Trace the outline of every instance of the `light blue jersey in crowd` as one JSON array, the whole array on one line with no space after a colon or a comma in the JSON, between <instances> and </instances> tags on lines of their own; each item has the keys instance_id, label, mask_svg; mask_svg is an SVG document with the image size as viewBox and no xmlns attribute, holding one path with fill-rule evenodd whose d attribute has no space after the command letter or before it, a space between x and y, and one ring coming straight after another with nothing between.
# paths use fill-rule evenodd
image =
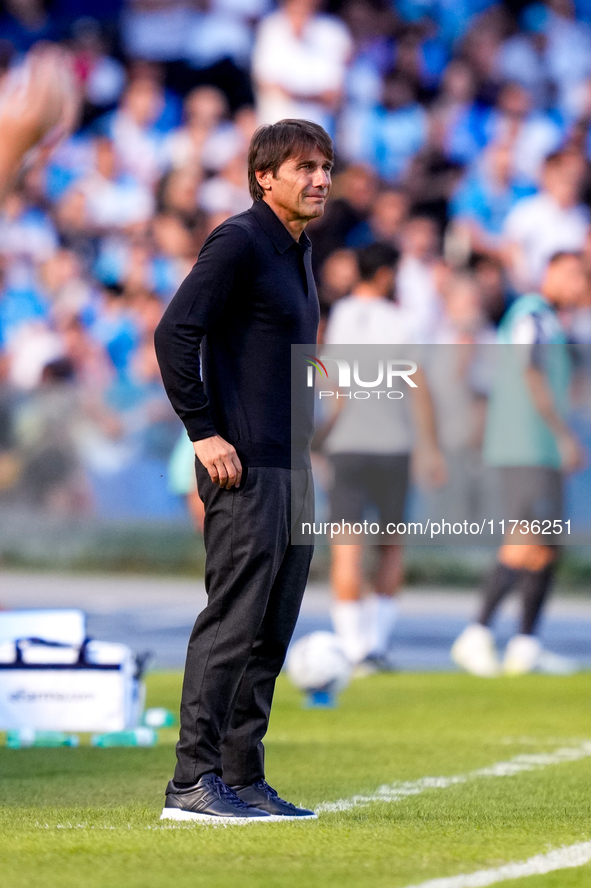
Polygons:
<instances>
[{"instance_id":1,"label":"light blue jersey in crowd","mask_svg":"<svg viewBox=\"0 0 591 888\"><path fill-rule=\"evenodd\" d=\"M543 370L552 393L557 412L564 417L568 407L568 395L571 369L566 336L555 312L545 298L538 294L530 294L518 298L504 316L498 331L497 362L495 379L489 401L484 442L484 458L488 464L496 466L543 466L559 469L561 464L556 438L535 407L525 376L526 368L533 365Z\"/></svg>"}]
</instances>

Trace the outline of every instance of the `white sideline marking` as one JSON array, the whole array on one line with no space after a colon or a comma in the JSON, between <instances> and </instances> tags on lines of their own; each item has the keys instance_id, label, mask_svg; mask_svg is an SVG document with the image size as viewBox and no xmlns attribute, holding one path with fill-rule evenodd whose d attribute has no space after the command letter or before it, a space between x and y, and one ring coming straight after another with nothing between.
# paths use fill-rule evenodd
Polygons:
<instances>
[{"instance_id":1,"label":"white sideline marking","mask_svg":"<svg viewBox=\"0 0 591 888\"><path fill-rule=\"evenodd\" d=\"M540 874L544 874L558 870L583 866L591 861L591 842L585 842L568 846L564 846L547 854L535 856L525 861L509 863L496 869L482 870L469 874L440 878L409 886L406 888L480 888L504 881Z\"/></svg>"},{"instance_id":2,"label":"white sideline marking","mask_svg":"<svg viewBox=\"0 0 591 888\"><path fill-rule=\"evenodd\" d=\"M521 754L507 761L497 762L490 766L463 774L438 777L425 777L415 781L399 782L381 786L373 795L356 795L350 798L329 802L321 803L315 807L316 813L338 813L369 805L377 802L392 803L400 801L408 797L418 795L430 789L443 789L467 783L480 778L507 777L524 772L539 770L548 766L577 761L591 757L591 741L587 740L576 747L562 747L550 753L528 754ZM105 829L116 830L122 827L89 825L85 823L74 825L70 823L52 826L36 822L35 827L45 829ZM408 886L411 888L471 888L472 883L455 882L449 883L438 880L419 886ZM193 824L179 825L172 825L147 826L143 828L152 830L169 829L185 829L192 828ZM591 847L591 843L585 843L580 846L572 846L572 848ZM490 882L478 883L474 886L494 884ZM135 829L129 823L126 829ZM510 864L514 866L523 864Z\"/></svg>"},{"instance_id":3,"label":"white sideline marking","mask_svg":"<svg viewBox=\"0 0 591 888\"><path fill-rule=\"evenodd\" d=\"M581 760L591 756L591 741L585 741L577 747L563 747L549 753L529 754L521 754L507 761L498 762L488 767L457 775L421 778L415 781L397 782L381 786L372 795L356 795L349 798L319 804L315 809L317 813L334 813L343 812L375 803L396 803L408 797L418 795L430 789L446 789L455 785L464 784L480 778L509 777L524 772L537 770L553 765Z\"/></svg>"}]
</instances>

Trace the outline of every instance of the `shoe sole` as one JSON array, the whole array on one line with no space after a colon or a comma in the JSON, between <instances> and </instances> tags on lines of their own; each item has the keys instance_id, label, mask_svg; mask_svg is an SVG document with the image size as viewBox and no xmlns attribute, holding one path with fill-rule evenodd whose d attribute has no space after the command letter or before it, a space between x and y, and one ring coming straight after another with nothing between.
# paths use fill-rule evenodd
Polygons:
<instances>
[{"instance_id":1,"label":"shoe sole","mask_svg":"<svg viewBox=\"0 0 591 888\"><path fill-rule=\"evenodd\" d=\"M277 819L270 815L265 817L251 817L223 816L209 815L201 813L188 811L181 809L164 807L160 817L160 820L188 821L231 825L260 822L272 822Z\"/></svg>"},{"instance_id":2,"label":"shoe sole","mask_svg":"<svg viewBox=\"0 0 591 888\"><path fill-rule=\"evenodd\" d=\"M161 820L187 821L231 825L238 825L246 823L295 821L308 820L317 820L319 816L315 814L298 816L270 815L266 817L227 817L211 815L171 808L164 808L160 817Z\"/></svg>"},{"instance_id":3,"label":"shoe sole","mask_svg":"<svg viewBox=\"0 0 591 888\"><path fill-rule=\"evenodd\" d=\"M314 814L308 815L270 815L275 822L293 821L312 820L318 820L318 815Z\"/></svg>"}]
</instances>

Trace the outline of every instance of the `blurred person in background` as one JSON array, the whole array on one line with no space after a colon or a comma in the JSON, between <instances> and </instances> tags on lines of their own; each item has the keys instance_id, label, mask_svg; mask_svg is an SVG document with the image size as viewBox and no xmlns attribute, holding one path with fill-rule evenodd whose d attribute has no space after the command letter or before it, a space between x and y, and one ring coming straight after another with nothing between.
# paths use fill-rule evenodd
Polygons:
<instances>
[{"instance_id":1,"label":"blurred person in background","mask_svg":"<svg viewBox=\"0 0 591 888\"><path fill-rule=\"evenodd\" d=\"M482 309L489 323L496 327L501 319L509 301L509 289L504 264L498 259L476 254L471 259L471 267L479 289Z\"/></svg>"},{"instance_id":2,"label":"blurred person in background","mask_svg":"<svg viewBox=\"0 0 591 888\"><path fill-rule=\"evenodd\" d=\"M197 204L197 197L198 189L202 181L201 171L196 171L190 168L171 169L161 178L156 191L156 204L158 211L170 211L180 216L186 224L196 229L204 221L201 209Z\"/></svg>"},{"instance_id":3,"label":"blurred person in background","mask_svg":"<svg viewBox=\"0 0 591 888\"><path fill-rule=\"evenodd\" d=\"M581 202L581 192L586 169L585 159L578 153L565 151L549 154L543 165L541 179L541 190L537 194L519 200L506 217L502 233L506 264L516 289L520 292L538 288L548 261L552 255L559 251L577 251L583 248L591 219L589 208Z\"/></svg>"},{"instance_id":4,"label":"blurred person in background","mask_svg":"<svg viewBox=\"0 0 591 888\"><path fill-rule=\"evenodd\" d=\"M450 160L463 164L469 164L475 159L486 142L485 125L488 112L482 105L476 102L477 82L476 76L472 68L463 58L453 58L443 72L439 92L434 101L431 110L431 116L440 136L441 144L446 155Z\"/></svg>"},{"instance_id":5,"label":"blurred person in background","mask_svg":"<svg viewBox=\"0 0 591 888\"><path fill-rule=\"evenodd\" d=\"M460 180L463 168L459 162L448 157L443 142L443 135L436 117L431 114L428 119L427 139L423 147L410 160L401 184L408 197L415 214L424 214L435 221L440 231L444 230L448 222L449 214L448 206Z\"/></svg>"},{"instance_id":6,"label":"blurred person in background","mask_svg":"<svg viewBox=\"0 0 591 888\"><path fill-rule=\"evenodd\" d=\"M76 382L80 387L85 405L91 402L94 408L103 403L105 392L114 381L115 373L113 364L105 349L91 334L88 328L78 315L69 318L65 317L59 327L59 331L63 349L63 355L70 363L73 368Z\"/></svg>"},{"instance_id":7,"label":"blurred person in background","mask_svg":"<svg viewBox=\"0 0 591 888\"><path fill-rule=\"evenodd\" d=\"M189 4L184 0L126 0L121 20L121 39L125 55L132 59L142 59L170 63L184 59L186 33L189 22Z\"/></svg>"},{"instance_id":8,"label":"blurred person in background","mask_svg":"<svg viewBox=\"0 0 591 888\"><path fill-rule=\"evenodd\" d=\"M123 288L118 284L102 287L100 308L90 327L90 331L92 338L101 344L110 357L119 378L127 378L131 361L140 341L141 336L137 317L131 309Z\"/></svg>"},{"instance_id":9,"label":"blurred person in background","mask_svg":"<svg viewBox=\"0 0 591 888\"><path fill-rule=\"evenodd\" d=\"M166 133L157 125L166 108L166 98L163 85L157 73L149 70L139 70L126 86L117 110L98 120L96 125L99 132L111 139L121 171L145 186L152 187L165 169L166 163Z\"/></svg>"},{"instance_id":10,"label":"blurred person in background","mask_svg":"<svg viewBox=\"0 0 591 888\"><path fill-rule=\"evenodd\" d=\"M452 198L450 209L454 235L462 239L466 248L471 252L497 257L501 255L503 227L508 213L521 198L531 195L535 190L533 186L519 182L515 174L513 144L507 139L492 142L480 155L477 163L468 173Z\"/></svg>"},{"instance_id":11,"label":"blurred person in background","mask_svg":"<svg viewBox=\"0 0 591 888\"><path fill-rule=\"evenodd\" d=\"M230 216L246 210L250 207L252 202L248 190L247 155L241 146L237 145L229 156L223 159L217 174L206 180L199 189L198 199L200 206L209 214L225 212Z\"/></svg>"},{"instance_id":12,"label":"blurred person in background","mask_svg":"<svg viewBox=\"0 0 591 888\"><path fill-rule=\"evenodd\" d=\"M59 328L65 323L74 318L83 316L87 318L92 315L96 300L96 289L83 273L82 265L76 253L68 249L60 248L39 268L39 281L44 295L49 305L49 309L55 325Z\"/></svg>"},{"instance_id":13,"label":"blurred person in background","mask_svg":"<svg viewBox=\"0 0 591 888\"><path fill-rule=\"evenodd\" d=\"M397 38L394 48L394 59L395 67L412 82L422 103L428 102L436 91L438 82L448 60L448 53L441 40L436 23L432 20L424 20L405 22L397 34Z\"/></svg>"},{"instance_id":14,"label":"blurred person in background","mask_svg":"<svg viewBox=\"0 0 591 888\"><path fill-rule=\"evenodd\" d=\"M248 70L248 58L251 41L251 23L241 10L223 7L221 0L196 4L181 0L129 0L121 18L121 36L125 55L131 59L157 61L165 66L168 85L182 96L200 84L216 86L226 93L233 108L253 101ZM265 10L265 0L258 4L253 0L254 20Z\"/></svg>"},{"instance_id":15,"label":"blurred person in background","mask_svg":"<svg viewBox=\"0 0 591 888\"><path fill-rule=\"evenodd\" d=\"M532 108L532 99L528 91L521 84L509 82L501 86L494 108L486 122L485 128L488 142L497 141L512 146L512 171L516 180L522 184L538 183L544 159L560 147L564 135L561 129L546 112Z\"/></svg>"},{"instance_id":16,"label":"blurred person in background","mask_svg":"<svg viewBox=\"0 0 591 888\"><path fill-rule=\"evenodd\" d=\"M556 103L562 114L567 118L571 117L576 107L580 84L587 80L591 74L591 29L588 23L576 19L575 3L570 0L548 0L546 5L549 10L545 24L545 31L547 42L545 54L545 62L549 77L553 83L556 91Z\"/></svg>"},{"instance_id":17,"label":"blurred person in background","mask_svg":"<svg viewBox=\"0 0 591 888\"><path fill-rule=\"evenodd\" d=\"M92 172L85 178L76 183L75 190L84 195L86 219L98 231L103 231L113 228L125 228L134 224L148 222L154 210L154 200L150 189L131 173L122 170L115 144L111 139L101 136L94 140L95 163Z\"/></svg>"},{"instance_id":18,"label":"blurred person in background","mask_svg":"<svg viewBox=\"0 0 591 888\"><path fill-rule=\"evenodd\" d=\"M426 370L434 405L438 435L448 469L448 483L445 487L421 492L421 504L427 515L444 516L448 522L481 521L494 513L496 479L482 467L482 446L487 395L493 370L491 366L491 350L486 347L496 340L496 330L486 312L479 280L473 272L462 270L448 273L442 281L443 319L437 334L437 348L429 350Z\"/></svg>"},{"instance_id":19,"label":"blurred person in background","mask_svg":"<svg viewBox=\"0 0 591 888\"><path fill-rule=\"evenodd\" d=\"M16 390L22 393L33 393L41 383L43 370L46 364L61 358L63 349L60 337L50 324L49 318L37 318L31 317L5 330L5 346L8 363L9 379ZM13 297L13 304L21 298L23 294L15 293ZM0 305L5 310L7 300L5 296Z\"/></svg>"},{"instance_id":20,"label":"blurred person in background","mask_svg":"<svg viewBox=\"0 0 591 888\"><path fill-rule=\"evenodd\" d=\"M466 270L448 274L444 279L442 288L443 306L443 318L437 334L437 344L474 345L495 342L496 331L487 314L478 278L471 272Z\"/></svg>"},{"instance_id":21,"label":"blurred person in background","mask_svg":"<svg viewBox=\"0 0 591 888\"><path fill-rule=\"evenodd\" d=\"M353 43L352 55L347 70L345 85L345 105L363 108L371 107L379 101L383 77L391 67L393 58L393 35L397 24L393 10L385 0L346 0L341 9L341 14L350 31Z\"/></svg>"},{"instance_id":22,"label":"blurred person in background","mask_svg":"<svg viewBox=\"0 0 591 888\"><path fill-rule=\"evenodd\" d=\"M90 492L83 473L76 444L76 425L80 418L81 408L79 389L75 386L74 368L66 358L60 357L47 363L40 374L41 378L38 390L26 401L22 403L16 413L15 432L24 462L19 482L21 494L26 501L49 512L70 515L88 512L90 505Z\"/></svg>"},{"instance_id":23,"label":"blurred person in background","mask_svg":"<svg viewBox=\"0 0 591 888\"><path fill-rule=\"evenodd\" d=\"M386 182L395 183L401 180L413 155L417 153L424 144L427 137L427 113L417 100L416 87L400 72L393 69L384 79L379 103L367 110L350 109L344 113L338 146L348 160L372 165Z\"/></svg>"},{"instance_id":24,"label":"blurred person in background","mask_svg":"<svg viewBox=\"0 0 591 888\"><path fill-rule=\"evenodd\" d=\"M523 9L519 17L519 29L513 31L502 43L499 49L496 62L502 80L520 84L531 94L535 109L543 109L549 107L552 97L553 86L550 81L549 72L546 60L548 41L546 30L549 14L548 7L541 3L532 3Z\"/></svg>"},{"instance_id":25,"label":"blurred person in background","mask_svg":"<svg viewBox=\"0 0 591 888\"><path fill-rule=\"evenodd\" d=\"M198 244L199 234L195 227L188 224L181 214L170 212L162 212L155 216L152 223L153 252L151 259L151 273L147 285L155 290L164 301L168 301L174 293L196 260L200 244Z\"/></svg>"},{"instance_id":26,"label":"blurred person in background","mask_svg":"<svg viewBox=\"0 0 591 888\"><path fill-rule=\"evenodd\" d=\"M319 275L319 286L318 291L321 310L321 315L325 317L333 304L343 297L351 293L358 279L358 264L355 251L348 249L341 249L332 251L321 267ZM319 332L319 341L323 341L323 332L324 326L321 320L321 328Z\"/></svg>"},{"instance_id":27,"label":"blurred person in background","mask_svg":"<svg viewBox=\"0 0 591 888\"><path fill-rule=\"evenodd\" d=\"M469 27L461 39L458 53L468 64L476 76L478 102L487 108L493 105L498 91L500 80L497 64L499 49L511 26L511 19L505 7L500 4L487 4L488 8L470 18Z\"/></svg>"},{"instance_id":28,"label":"blurred person in background","mask_svg":"<svg viewBox=\"0 0 591 888\"><path fill-rule=\"evenodd\" d=\"M97 19L83 16L72 24L72 38L70 46L73 58L73 66L83 94L82 125L87 125L110 109L114 108L120 97L126 82L126 74L124 66L109 53L109 42L106 37L105 29Z\"/></svg>"},{"instance_id":29,"label":"blurred person in background","mask_svg":"<svg viewBox=\"0 0 591 888\"><path fill-rule=\"evenodd\" d=\"M334 117L341 103L344 87L346 67L352 53L352 41L346 25L340 19L319 12L320 0L284 0L281 8L264 19L258 27L252 62L252 67L257 93L257 110L260 122L271 123L283 118L304 118L317 122L329 132L334 132Z\"/></svg>"},{"instance_id":30,"label":"blurred person in background","mask_svg":"<svg viewBox=\"0 0 591 888\"><path fill-rule=\"evenodd\" d=\"M577 108L571 119L567 128L565 146L574 151L580 151L586 158L588 162L591 158L591 79L580 84L578 96ZM585 184L585 197L588 204L589 188L587 180Z\"/></svg>"},{"instance_id":31,"label":"blurred person in background","mask_svg":"<svg viewBox=\"0 0 591 888\"><path fill-rule=\"evenodd\" d=\"M17 261L23 261L30 265L44 262L53 255L57 247L57 236L51 216L42 208L31 204L23 187L15 187L5 198L0 214L0 253Z\"/></svg>"},{"instance_id":32,"label":"blurred person in background","mask_svg":"<svg viewBox=\"0 0 591 888\"><path fill-rule=\"evenodd\" d=\"M419 367L414 377L418 387L411 390L410 405L401 402L397 410L376 399L335 402L337 407L324 440L324 449L334 470L330 498L331 522L360 522L366 517L368 507L376 509L381 527L403 520L411 462L419 479L435 485L445 483L445 464L438 445L432 403L425 377ZM360 675L391 667L388 656L398 611L396 598L403 580L402 546L398 544L378 546L377 568L371 582L372 592L365 595L368 584L363 565L365 546L361 544L341 544L337 541L331 548L332 620L347 655ZM331 312L325 336L326 345L410 344L413 340L413 325L404 309L392 300L398 252L391 246L376 243L358 251L359 279L352 294L337 302Z\"/></svg>"},{"instance_id":33,"label":"blurred person in background","mask_svg":"<svg viewBox=\"0 0 591 888\"><path fill-rule=\"evenodd\" d=\"M18 52L23 54L27 52L39 41L54 41L59 39L60 33L55 21L48 12L47 5L41 0L4 0L4 13L0 19L0 34L13 45Z\"/></svg>"},{"instance_id":34,"label":"blurred person in background","mask_svg":"<svg viewBox=\"0 0 591 888\"><path fill-rule=\"evenodd\" d=\"M71 250L78 258L84 271L88 275L96 260L100 245L99 232L91 222L87 210L87 203L85 194L76 186L72 186L65 191L53 207L53 217L61 245L65 248Z\"/></svg>"},{"instance_id":35,"label":"blurred person in background","mask_svg":"<svg viewBox=\"0 0 591 888\"><path fill-rule=\"evenodd\" d=\"M172 166L176 169L192 168L197 174L205 165L203 155L213 157L212 141L224 143L227 139L231 140L233 126L228 120L229 106L227 98L222 91L212 86L202 86L194 89L186 96L183 107L184 124L173 130L167 140L166 149Z\"/></svg>"},{"instance_id":36,"label":"blurred person in background","mask_svg":"<svg viewBox=\"0 0 591 888\"><path fill-rule=\"evenodd\" d=\"M252 105L254 101L250 72L250 60L253 39L252 24L268 9L265 0L252 0L252 17L249 21L247 0L245 9L232 8L230 0L225 8L223 0L203 0L190 8L188 27L184 36L184 64L183 77L178 79L180 88L186 88L187 83L193 86L208 84L221 89L227 96L233 112L245 105Z\"/></svg>"},{"instance_id":37,"label":"blurred person in background","mask_svg":"<svg viewBox=\"0 0 591 888\"><path fill-rule=\"evenodd\" d=\"M401 245L402 249L396 281L396 288L398 303L404 309L412 327L412 332L410 341L423 344L435 341L442 314L441 298L438 287L439 252L439 234L435 222L427 216L411 215L402 228Z\"/></svg>"},{"instance_id":38,"label":"blurred person in background","mask_svg":"<svg viewBox=\"0 0 591 888\"><path fill-rule=\"evenodd\" d=\"M564 252L553 255L548 264L540 292L523 296L515 301L500 323L498 341L513 347L502 351L503 364L497 370L487 413L483 459L490 465L499 467L504 501L503 517L507 521L548 522L563 519L563 474L582 468L583 454L580 444L565 422L569 401L570 364L566 335L558 319L558 310L582 306L588 297L589 281L580 254ZM480 613L476 622L468 626L456 640L451 651L452 658L461 668L484 677L493 677L501 673L518 674L536 670L560 673L573 670L570 661L544 650L535 633L556 572L559 550L537 531L519 535L519 545L515 541L515 534L507 532L496 563L484 586ZM501 668L490 625L499 606L513 589L521 592L522 608L519 632L509 641Z\"/></svg>"},{"instance_id":39,"label":"blurred person in background","mask_svg":"<svg viewBox=\"0 0 591 888\"><path fill-rule=\"evenodd\" d=\"M400 246L402 230L410 209L410 200L408 195L403 189L383 188L374 199L369 217L349 232L346 239L347 246L357 248L376 243L388 244L399 250Z\"/></svg>"}]
</instances>

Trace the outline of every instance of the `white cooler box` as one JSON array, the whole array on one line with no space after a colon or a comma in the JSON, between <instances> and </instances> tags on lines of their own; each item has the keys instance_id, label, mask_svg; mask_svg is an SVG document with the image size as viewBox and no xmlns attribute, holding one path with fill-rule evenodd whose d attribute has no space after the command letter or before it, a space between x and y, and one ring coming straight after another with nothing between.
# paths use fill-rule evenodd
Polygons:
<instances>
[{"instance_id":1,"label":"white cooler box","mask_svg":"<svg viewBox=\"0 0 591 888\"><path fill-rule=\"evenodd\" d=\"M85 616L81 610L60 610L0 611L0 730L22 729L86 732L103 732L123 730L137 726L143 711L146 688L141 680L142 664L129 648L123 645L86 639Z\"/></svg>"}]
</instances>

